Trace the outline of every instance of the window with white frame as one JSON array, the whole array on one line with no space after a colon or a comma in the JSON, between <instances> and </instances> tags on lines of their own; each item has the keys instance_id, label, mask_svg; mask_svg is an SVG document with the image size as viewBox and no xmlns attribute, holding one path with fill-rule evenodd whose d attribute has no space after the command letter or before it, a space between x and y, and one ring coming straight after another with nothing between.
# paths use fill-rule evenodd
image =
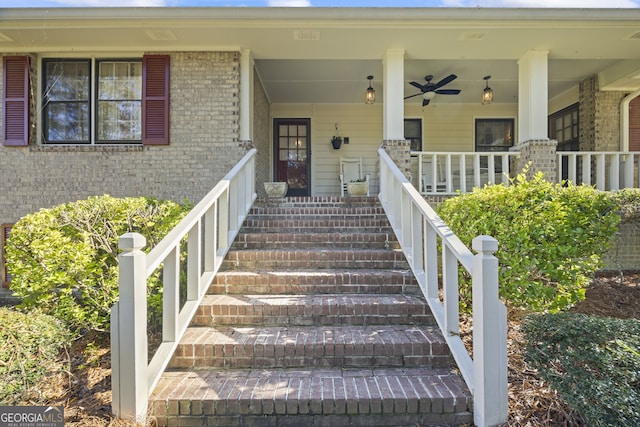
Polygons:
<instances>
[{"instance_id":1,"label":"window with white frame","mask_svg":"<svg viewBox=\"0 0 640 427\"><path fill-rule=\"evenodd\" d=\"M142 138L142 59L44 59L43 64L43 142L51 144L95 144L140 143Z\"/></svg>"}]
</instances>

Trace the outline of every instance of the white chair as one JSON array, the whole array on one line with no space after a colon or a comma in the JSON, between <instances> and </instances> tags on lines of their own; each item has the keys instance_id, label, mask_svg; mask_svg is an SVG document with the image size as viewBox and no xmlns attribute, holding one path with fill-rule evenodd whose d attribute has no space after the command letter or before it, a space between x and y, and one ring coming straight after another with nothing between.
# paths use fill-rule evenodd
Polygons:
<instances>
[{"instance_id":1,"label":"white chair","mask_svg":"<svg viewBox=\"0 0 640 427\"><path fill-rule=\"evenodd\" d=\"M432 158L423 159L422 170L423 171L422 178L422 187L424 193L431 192L446 191L446 179L443 167L443 161L436 161L436 165L435 169ZM435 189L434 186L434 175L435 177Z\"/></svg>"},{"instance_id":2,"label":"white chair","mask_svg":"<svg viewBox=\"0 0 640 427\"><path fill-rule=\"evenodd\" d=\"M364 179L369 184L369 175L363 175L362 160L361 158L350 158L340 157L340 171L339 175L341 191L341 196L344 197L347 190L347 183L355 181L360 181ZM367 188L367 196L369 196L369 191Z\"/></svg>"}]
</instances>

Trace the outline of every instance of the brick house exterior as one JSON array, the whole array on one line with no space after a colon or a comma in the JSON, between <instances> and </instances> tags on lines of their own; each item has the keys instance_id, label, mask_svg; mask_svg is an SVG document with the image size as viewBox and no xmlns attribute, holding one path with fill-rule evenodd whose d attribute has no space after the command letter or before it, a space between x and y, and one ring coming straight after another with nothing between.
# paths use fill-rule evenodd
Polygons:
<instances>
[{"instance_id":1,"label":"brick house exterior","mask_svg":"<svg viewBox=\"0 0 640 427\"><path fill-rule=\"evenodd\" d=\"M477 118L514 118L516 144L542 167L551 161L553 142L536 133L534 124L546 122L548 116L571 104L579 104L580 150L625 151L621 136L620 102L638 89L638 66L639 10L530 10L525 19L517 10L502 9L416 10L313 9L301 10L244 8L181 10L140 10L114 9L110 13L74 8L51 11L8 9L0 19L0 57L28 57L28 145L0 145L0 224L13 223L29 212L94 195L141 196L198 201L226 174L251 146L258 148L256 186L262 196L262 183L275 179L274 120L278 118L308 118L311 124L310 195L339 195L338 157L362 157L365 172L374 177L372 194L377 189L377 149L383 141L404 151L402 122L405 117L422 120L423 149L437 151L474 151L474 122ZM169 56L169 101L168 144L47 144L43 142L43 62L48 58L142 58L149 55ZM547 99L545 82L523 64L537 61L526 56L533 49L543 49L542 44L527 44L527 37L542 36L555 48L541 51L545 61L571 61L560 43L572 47L598 39L608 46L583 52L573 69L587 68L592 71L579 78L571 75L573 90L554 92ZM416 89L408 84L428 72L459 72L460 98L440 96L427 107L402 99ZM482 106L479 99L489 61L499 70L511 70L521 82L513 95L503 82L508 77L494 76L496 97L492 105ZM330 85L341 79L335 74L340 67L357 69L354 96L341 81L339 100L328 98ZM378 97L374 105L364 105L365 76L373 70ZM352 139L337 152L329 146L329 138L337 132ZM0 67L0 107L4 122L6 97L5 70ZM540 33L527 34L530 19L539 23ZM436 35L443 41L437 46L422 42ZM512 30L522 25L522 38ZM605 60L595 57L614 50ZM564 30L559 35L548 35L557 28ZM443 21L456 31L443 30ZM3 121L0 125L3 136L7 128ZM406 30L408 20L415 26ZM402 165L410 175L410 165ZM300 85L307 79L312 86ZM469 57L470 64L459 58Z\"/></svg>"}]
</instances>

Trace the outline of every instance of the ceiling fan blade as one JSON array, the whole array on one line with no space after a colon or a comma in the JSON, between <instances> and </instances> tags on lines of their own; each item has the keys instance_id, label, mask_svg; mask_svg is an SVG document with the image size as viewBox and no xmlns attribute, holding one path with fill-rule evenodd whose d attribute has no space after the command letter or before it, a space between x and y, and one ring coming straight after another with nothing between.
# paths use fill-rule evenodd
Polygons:
<instances>
[{"instance_id":1,"label":"ceiling fan blade","mask_svg":"<svg viewBox=\"0 0 640 427\"><path fill-rule=\"evenodd\" d=\"M409 84L415 87L424 92L425 91L424 86L417 82L413 81L409 83Z\"/></svg>"},{"instance_id":2,"label":"ceiling fan blade","mask_svg":"<svg viewBox=\"0 0 640 427\"><path fill-rule=\"evenodd\" d=\"M450 95L458 95L461 91L462 90L456 89L440 89L435 91L437 94Z\"/></svg>"},{"instance_id":3,"label":"ceiling fan blade","mask_svg":"<svg viewBox=\"0 0 640 427\"><path fill-rule=\"evenodd\" d=\"M423 107L428 105L430 103L430 99L423 99L422 105Z\"/></svg>"},{"instance_id":4,"label":"ceiling fan blade","mask_svg":"<svg viewBox=\"0 0 640 427\"><path fill-rule=\"evenodd\" d=\"M423 95L422 93L418 93L416 94L404 97L404 99L407 99L422 95Z\"/></svg>"},{"instance_id":5,"label":"ceiling fan blade","mask_svg":"<svg viewBox=\"0 0 640 427\"><path fill-rule=\"evenodd\" d=\"M437 83L436 82L435 87L436 89L441 87L451 82L457 78L458 77L454 74L452 74L444 78Z\"/></svg>"}]
</instances>

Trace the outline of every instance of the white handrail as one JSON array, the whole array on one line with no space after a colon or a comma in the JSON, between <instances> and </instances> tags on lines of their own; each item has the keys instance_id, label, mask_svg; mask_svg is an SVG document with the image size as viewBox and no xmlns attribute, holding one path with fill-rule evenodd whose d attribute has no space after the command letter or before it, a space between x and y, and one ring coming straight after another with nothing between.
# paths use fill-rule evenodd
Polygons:
<instances>
[{"instance_id":1,"label":"white handrail","mask_svg":"<svg viewBox=\"0 0 640 427\"><path fill-rule=\"evenodd\" d=\"M503 183L508 185L510 173L512 169L512 160L521 154L517 152L433 152L415 151L410 153L417 161L417 180L419 191L423 194L451 194L471 192L474 187L481 187L486 184Z\"/></svg>"},{"instance_id":2,"label":"white handrail","mask_svg":"<svg viewBox=\"0 0 640 427\"><path fill-rule=\"evenodd\" d=\"M145 424L149 397L156 385L223 260L256 198L255 183L255 160L256 150L252 149L238 163L183 219L175 228L146 255L142 252L147 240L139 233L127 233L119 238L119 247L124 251L119 257L119 286L120 298L111 310L112 404L112 410L115 416ZM162 342L148 364L147 321L147 303L146 299L147 279L162 265L163 271L163 299ZM186 303L180 308L179 294L181 269L186 273L187 281ZM186 267L181 266L180 259L182 242L186 238Z\"/></svg>"},{"instance_id":3,"label":"white handrail","mask_svg":"<svg viewBox=\"0 0 640 427\"><path fill-rule=\"evenodd\" d=\"M638 188L640 184L640 152L611 152L557 151L557 182L569 181L577 185L583 184L593 186L602 191L613 191L625 188Z\"/></svg>"},{"instance_id":4,"label":"white handrail","mask_svg":"<svg viewBox=\"0 0 640 427\"><path fill-rule=\"evenodd\" d=\"M475 424L480 427L500 425L506 421L508 409L507 380L507 351L506 308L498 296L498 262L493 254L498 248L497 240L489 236L478 236L473 241L474 255L446 225L396 166L384 149L379 149L380 169L380 192L379 197L410 266L430 307L466 383L473 394ZM459 264L472 276L473 322L473 350L474 356L472 360L459 335L458 290L458 268ZM439 298L438 262L441 262L443 302ZM438 239L442 247L440 261L438 255Z\"/></svg>"}]
</instances>

